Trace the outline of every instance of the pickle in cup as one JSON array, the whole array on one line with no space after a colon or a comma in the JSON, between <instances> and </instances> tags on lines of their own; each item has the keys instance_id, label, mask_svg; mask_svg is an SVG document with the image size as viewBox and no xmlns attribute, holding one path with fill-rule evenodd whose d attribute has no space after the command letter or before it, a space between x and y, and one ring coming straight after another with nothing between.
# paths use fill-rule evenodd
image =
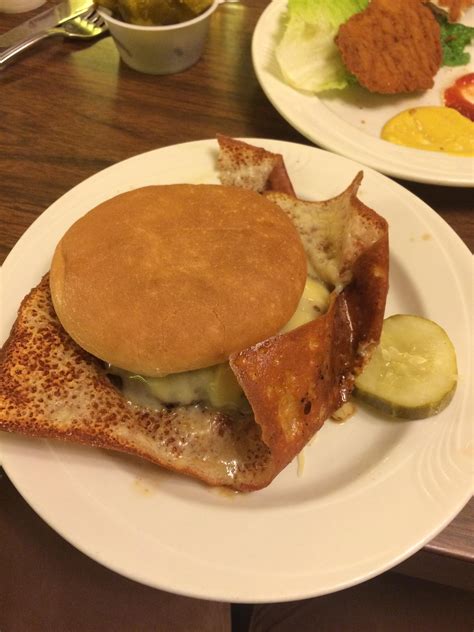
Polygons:
<instances>
[{"instance_id":1,"label":"pickle in cup","mask_svg":"<svg viewBox=\"0 0 474 632\"><path fill-rule=\"evenodd\" d=\"M127 23L143 26L155 26L176 24L190 20L196 17L202 13L212 4L212 0L97 0L98 5L111 11L113 16Z\"/></svg>"}]
</instances>

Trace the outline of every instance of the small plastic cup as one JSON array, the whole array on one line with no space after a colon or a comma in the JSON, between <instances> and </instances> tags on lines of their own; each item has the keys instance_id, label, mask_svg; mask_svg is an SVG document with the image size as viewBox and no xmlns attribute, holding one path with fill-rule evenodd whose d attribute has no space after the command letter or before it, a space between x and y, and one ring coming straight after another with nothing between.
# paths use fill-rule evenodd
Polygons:
<instances>
[{"instance_id":1,"label":"small plastic cup","mask_svg":"<svg viewBox=\"0 0 474 632\"><path fill-rule=\"evenodd\" d=\"M181 23L163 26L142 26L130 24L112 17L107 10L102 9L98 11L105 21L123 62L131 68L144 73L162 75L180 72L188 68L197 62L202 54L206 40L210 18L219 5L221 0L214 0L213 4L204 12L195 18Z\"/></svg>"},{"instance_id":2,"label":"small plastic cup","mask_svg":"<svg viewBox=\"0 0 474 632\"><path fill-rule=\"evenodd\" d=\"M16 13L27 12L35 9L39 7L44 4L47 0L0 0L0 13Z\"/></svg>"}]
</instances>

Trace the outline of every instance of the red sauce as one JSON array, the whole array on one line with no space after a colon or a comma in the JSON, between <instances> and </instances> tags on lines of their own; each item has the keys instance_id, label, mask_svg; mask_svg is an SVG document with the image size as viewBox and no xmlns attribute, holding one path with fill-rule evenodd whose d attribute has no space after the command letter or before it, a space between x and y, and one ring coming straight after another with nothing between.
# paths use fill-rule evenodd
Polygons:
<instances>
[{"instance_id":1,"label":"red sauce","mask_svg":"<svg viewBox=\"0 0 474 632\"><path fill-rule=\"evenodd\" d=\"M454 84L444 91L444 99L446 107L454 108L460 113L468 118L472 121L474 121L474 73L469 73L457 79Z\"/></svg>"}]
</instances>

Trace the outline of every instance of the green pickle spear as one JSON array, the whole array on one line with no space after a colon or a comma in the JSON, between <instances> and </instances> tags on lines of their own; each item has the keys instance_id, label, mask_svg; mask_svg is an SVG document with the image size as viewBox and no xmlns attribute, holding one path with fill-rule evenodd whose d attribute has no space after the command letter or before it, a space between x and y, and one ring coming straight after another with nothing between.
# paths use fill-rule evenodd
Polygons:
<instances>
[{"instance_id":1,"label":"green pickle spear","mask_svg":"<svg viewBox=\"0 0 474 632\"><path fill-rule=\"evenodd\" d=\"M454 394L457 383L457 367L455 350L446 332L433 321L415 315L394 315L384 321L380 343L366 367L355 383L355 396L389 415L406 419L419 419L438 414L448 405Z\"/></svg>"},{"instance_id":2,"label":"green pickle spear","mask_svg":"<svg viewBox=\"0 0 474 632\"><path fill-rule=\"evenodd\" d=\"M112 11L114 16L128 23L145 26L170 25L190 20L202 13L212 4L212 0L97 0L97 4Z\"/></svg>"}]
</instances>

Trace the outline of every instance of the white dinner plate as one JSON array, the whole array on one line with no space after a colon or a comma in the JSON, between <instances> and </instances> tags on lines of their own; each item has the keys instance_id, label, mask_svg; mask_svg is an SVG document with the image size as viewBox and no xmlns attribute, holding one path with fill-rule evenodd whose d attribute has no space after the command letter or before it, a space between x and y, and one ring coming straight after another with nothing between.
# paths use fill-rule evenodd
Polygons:
<instances>
[{"instance_id":1,"label":"white dinner plate","mask_svg":"<svg viewBox=\"0 0 474 632\"><path fill-rule=\"evenodd\" d=\"M471 63L467 66L451 68L442 67L437 74L434 87L422 94L389 96L372 94L357 86L343 90L326 91L323 96L297 90L285 83L276 60L274 51L283 31L287 0L273 0L263 12L255 28L252 43L252 56L255 73L263 90L272 104L288 123L308 139L321 146L365 164L389 175L409 180L442 185L474 187L474 159L470 158L404 147L382 140L380 134L383 125L396 114L410 107L432 105L442 105L442 96L444 89L453 83L457 77L473 71L473 47L471 46ZM474 26L474 8L463 17L463 23Z\"/></svg>"},{"instance_id":2,"label":"white dinner plate","mask_svg":"<svg viewBox=\"0 0 474 632\"><path fill-rule=\"evenodd\" d=\"M451 405L435 418L412 422L392 421L362 408L343 425L328 421L306 450L302 475L293 461L264 491L237 495L227 494L129 457L101 450L3 434L1 448L4 468L20 493L42 518L74 546L107 567L145 584L185 595L232 602L266 602L297 599L327 593L361 582L397 564L433 538L459 511L471 495L472 413L469 384L472 378L469 353L471 256L462 241L434 211L393 181L366 168L359 197L385 217L390 225L391 257L390 288L387 313L413 313L432 318L445 328L456 346L459 368L459 386ZM205 140L155 150L112 166L81 183L48 208L26 232L9 255L2 270L4 312L0 339L6 339L21 299L49 268L54 246L70 224L100 202L126 190L155 183L192 182L217 182L215 140ZM345 158L314 148L285 142L252 139L255 144L283 154L297 193L304 198L323 199L337 195L349 184L361 166Z\"/></svg>"}]
</instances>

